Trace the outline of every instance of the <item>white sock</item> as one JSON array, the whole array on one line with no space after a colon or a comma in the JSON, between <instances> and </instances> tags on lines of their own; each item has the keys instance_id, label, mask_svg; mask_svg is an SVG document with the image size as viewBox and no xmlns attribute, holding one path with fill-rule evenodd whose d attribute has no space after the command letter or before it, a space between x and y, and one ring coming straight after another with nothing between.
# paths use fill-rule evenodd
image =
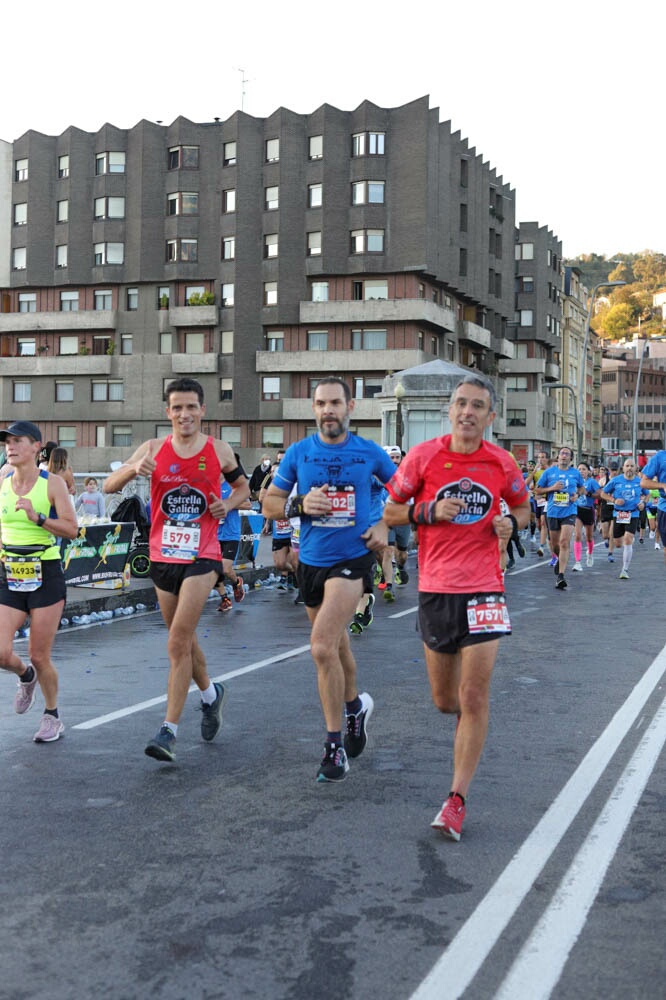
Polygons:
<instances>
[{"instance_id":1,"label":"white sock","mask_svg":"<svg viewBox=\"0 0 666 1000\"><path fill-rule=\"evenodd\" d=\"M168 726L168 728L172 730L174 736L177 736L178 724L165 720L164 725Z\"/></svg>"},{"instance_id":2,"label":"white sock","mask_svg":"<svg viewBox=\"0 0 666 1000\"><path fill-rule=\"evenodd\" d=\"M623 570L628 570L632 558L633 552L633 547L626 544L623 548Z\"/></svg>"},{"instance_id":3,"label":"white sock","mask_svg":"<svg viewBox=\"0 0 666 1000\"><path fill-rule=\"evenodd\" d=\"M204 691L200 692L202 702L205 704L210 705L214 703L218 696L218 693L212 681L208 688Z\"/></svg>"}]
</instances>

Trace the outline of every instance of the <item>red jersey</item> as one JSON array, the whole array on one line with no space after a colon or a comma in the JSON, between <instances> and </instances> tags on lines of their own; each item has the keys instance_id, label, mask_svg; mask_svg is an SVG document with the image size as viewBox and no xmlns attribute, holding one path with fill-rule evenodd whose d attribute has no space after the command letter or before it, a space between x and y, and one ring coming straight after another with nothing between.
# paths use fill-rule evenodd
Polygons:
<instances>
[{"instance_id":1,"label":"red jersey","mask_svg":"<svg viewBox=\"0 0 666 1000\"><path fill-rule=\"evenodd\" d=\"M218 521L208 511L210 493L220 496L221 469L212 438L208 437L203 449L193 457L183 458L176 454L169 434L155 456L156 466L151 478L150 561L166 563L192 562L196 558L220 560L220 547L217 537Z\"/></svg>"},{"instance_id":2,"label":"red jersey","mask_svg":"<svg viewBox=\"0 0 666 1000\"><path fill-rule=\"evenodd\" d=\"M451 435L446 435L411 448L386 487L392 499L398 503L429 501L457 497L465 499L466 507L453 521L418 527L419 590L428 593L455 593L500 592L504 590L499 560L498 539L493 527L493 518L500 513L500 499L504 499L510 508L517 505L529 497L522 475L514 457L503 448L484 441L475 452L468 454L450 451Z\"/></svg>"}]
</instances>

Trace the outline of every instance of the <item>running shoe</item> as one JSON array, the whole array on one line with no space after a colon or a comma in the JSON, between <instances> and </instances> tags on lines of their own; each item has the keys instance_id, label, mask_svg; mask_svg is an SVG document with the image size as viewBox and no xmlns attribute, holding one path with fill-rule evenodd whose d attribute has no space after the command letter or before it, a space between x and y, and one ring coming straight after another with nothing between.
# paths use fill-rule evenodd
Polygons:
<instances>
[{"instance_id":1,"label":"running shoe","mask_svg":"<svg viewBox=\"0 0 666 1000\"><path fill-rule=\"evenodd\" d=\"M607 559L609 563L613 563L614 562L614 558L610 553L607 557Z\"/></svg>"},{"instance_id":2,"label":"running shoe","mask_svg":"<svg viewBox=\"0 0 666 1000\"><path fill-rule=\"evenodd\" d=\"M655 532L651 530L649 532L649 537L652 541L655 537Z\"/></svg>"},{"instance_id":3,"label":"running shoe","mask_svg":"<svg viewBox=\"0 0 666 1000\"><path fill-rule=\"evenodd\" d=\"M515 560L511 559L509 559L506 566L506 570L507 572L514 568L515 566Z\"/></svg>"},{"instance_id":4,"label":"running shoe","mask_svg":"<svg viewBox=\"0 0 666 1000\"><path fill-rule=\"evenodd\" d=\"M644 539L643 537L639 537L639 544L644 544Z\"/></svg>"},{"instance_id":5,"label":"running shoe","mask_svg":"<svg viewBox=\"0 0 666 1000\"><path fill-rule=\"evenodd\" d=\"M31 708L34 703L36 694L36 689L38 682L37 671L32 667L34 675L32 682L22 682L19 677L14 702L14 711L18 714L24 714Z\"/></svg>"},{"instance_id":6,"label":"running shoe","mask_svg":"<svg viewBox=\"0 0 666 1000\"><path fill-rule=\"evenodd\" d=\"M293 602L294 604L295 605L304 604L304 601L301 594L300 590L299 590Z\"/></svg>"},{"instance_id":7,"label":"running shoe","mask_svg":"<svg viewBox=\"0 0 666 1000\"><path fill-rule=\"evenodd\" d=\"M363 630L363 626L360 620L361 615L357 613L352 621L349 626L349 630L352 635L358 635L362 634Z\"/></svg>"},{"instance_id":8,"label":"running shoe","mask_svg":"<svg viewBox=\"0 0 666 1000\"><path fill-rule=\"evenodd\" d=\"M565 578L563 573L559 573L557 577L556 588L562 590L566 589L568 585Z\"/></svg>"},{"instance_id":9,"label":"running shoe","mask_svg":"<svg viewBox=\"0 0 666 1000\"><path fill-rule=\"evenodd\" d=\"M276 586L276 590L286 592L288 589L287 577L282 576L279 580Z\"/></svg>"},{"instance_id":10,"label":"running shoe","mask_svg":"<svg viewBox=\"0 0 666 1000\"><path fill-rule=\"evenodd\" d=\"M383 578L383 573L380 565L377 563L375 566L373 581L374 585L377 586L382 582Z\"/></svg>"},{"instance_id":11,"label":"running shoe","mask_svg":"<svg viewBox=\"0 0 666 1000\"><path fill-rule=\"evenodd\" d=\"M369 599L365 611L360 614L360 616L355 616L360 622L363 628L367 628L373 621L373 609L375 602L375 598L374 594L368 594Z\"/></svg>"},{"instance_id":12,"label":"running shoe","mask_svg":"<svg viewBox=\"0 0 666 1000\"><path fill-rule=\"evenodd\" d=\"M441 830L442 833L457 842L460 840L462 825L465 818L466 810L465 806L460 796L452 792L431 824L432 827Z\"/></svg>"},{"instance_id":13,"label":"running shoe","mask_svg":"<svg viewBox=\"0 0 666 1000\"><path fill-rule=\"evenodd\" d=\"M583 572L583 568L580 562L575 562L572 568L572 572Z\"/></svg>"},{"instance_id":14,"label":"running shoe","mask_svg":"<svg viewBox=\"0 0 666 1000\"><path fill-rule=\"evenodd\" d=\"M211 704L206 704L202 702L201 707L202 714L201 727L201 735L203 740L210 741L214 739L222 725L222 712L227 693L225 688L220 682L215 682L214 687L218 693L215 701Z\"/></svg>"},{"instance_id":15,"label":"running shoe","mask_svg":"<svg viewBox=\"0 0 666 1000\"><path fill-rule=\"evenodd\" d=\"M356 714L350 714L346 716L346 732L344 738L344 748L348 757L353 758L360 756L367 743L367 724L372 714L374 706L373 698L365 691L359 696L362 703L362 710Z\"/></svg>"},{"instance_id":16,"label":"running shoe","mask_svg":"<svg viewBox=\"0 0 666 1000\"><path fill-rule=\"evenodd\" d=\"M526 554L526 551L522 542L519 535L515 543L514 542L517 551L520 558L524 558Z\"/></svg>"},{"instance_id":17,"label":"running shoe","mask_svg":"<svg viewBox=\"0 0 666 1000\"><path fill-rule=\"evenodd\" d=\"M544 556L544 551L542 547L540 545L539 548L537 550L537 556L540 557L540 558Z\"/></svg>"},{"instance_id":18,"label":"running shoe","mask_svg":"<svg viewBox=\"0 0 666 1000\"><path fill-rule=\"evenodd\" d=\"M398 585L403 586L409 582L409 575L407 569L402 568L398 571L399 577Z\"/></svg>"},{"instance_id":19,"label":"running shoe","mask_svg":"<svg viewBox=\"0 0 666 1000\"><path fill-rule=\"evenodd\" d=\"M654 546L655 550L659 550L660 549L660 545L658 541L656 541Z\"/></svg>"},{"instance_id":20,"label":"running shoe","mask_svg":"<svg viewBox=\"0 0 666 1000\"><path fill-rule=\"evenodd\" d=\"M586 560L586 565L589 569L590 568L594 565L594 557L592 553L588 553Z\"/></svg>"},{"instance_id":21,"label":"running shoe","mask_svg":"<svg viewBox=\"0 0 666 1000\"><path fill-rule=\"evenodd\" d=\"M218 612L226 612L231 610L233 605L231 600L226 594L222 599L220 604L218 607Z\"/></svg>"},{"instance_id":22,"label":"running shoe","mask_svg":"<svg viewBox=\"0 0 666 1000\"><path fill-rule=\"evenodd\" d=\"M65 728L62 722L57 718L52 715L45 713L42 717L39 728L33 739L34 742L53 742L58 740L63 733Z\"/></svg>"},{"instance_id":23,"label":"running shoe","mask_svg":"<svg viewBox=\"0 0 666 1000\"><path fill-rule=\"evenodd\" d=\"M556 555L552 555L550 561L550 566L553 567L557 566L559 559L560 558Z\"/></svg>"},{"instance_id":24,"label":"running shoe","mask_svg":"<svg viewBox=\"0 0 666 1000\"><path fill-rule=\"evenodd\" d=\"M238 576L236 584L233 587L233 593L235 601L238 603L242 602L245 596L244 583L242 577Z\"/></svg>"},{"instance_id":25,"label":"running shoe","mask_svg":"<svg viewBox=\"0 0 666 1000\"><path fill-rule=\"evenodd\" d=\"M609 541L607 540L605 540L604 543L605 548L609 549Z\"/></svg>"},{"instance_id":26,"label":"running shoe","mask_svg":"<svg viewBox=\"0 0 666 1000\"><path fill-rule=\"evenodd\" d=\"M395 596L393 592L392 584L387 583L383 593L383 597L386 602L391 603L395 601Z\"/></svg>"},{"instance_id":27,"label":"running shoe","mask_svg":"<svg viewBox=\"0 0 666 1000\"><path fill-rule=\"evenodd\" d=\"M326 742L325 745L325 753L316 777L317 782L330 782L343 780L349 770L349 766L346 753L344 747L331 743Z\"/></svg>"},{"instance_id":28,"label":"running shoe","mask_svg":"<svg viewBox=\"0 0 666 1000\"><path fill-rule=\"evenodd\" d=\"M159 761L172 762L175 760L175 748L176 738L173 732L168 725L163 724L157 734L147 745L145 749L145 754Z\"/></svg>"},{"instance_id":29,"label":"running shoe","mask_svg":"<svg viewBox=\"0 0 666 1000\"><path fill-rule=\"evenodd\" d=\"M629 579L629 575L627 571L628 570L623 569L622 570L619 575L619 579L625 580Z\"/></svg>"}]
</instances>

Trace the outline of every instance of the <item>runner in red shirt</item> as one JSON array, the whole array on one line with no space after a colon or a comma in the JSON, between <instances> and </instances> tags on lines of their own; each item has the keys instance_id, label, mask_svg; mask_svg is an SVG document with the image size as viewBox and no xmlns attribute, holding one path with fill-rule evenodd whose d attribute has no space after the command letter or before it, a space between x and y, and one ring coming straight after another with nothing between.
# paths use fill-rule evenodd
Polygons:
<instances>
[{"instance_id":1,"label":"runner in red shirt","mask_svg":"<svg viewBox=\"0 0 666 1000\"><path fill-rule=\"evenodd\" d=\"M511 632L499 562L501 542L507 543L516 524L519 530L528 525L530 514L529 496L519 467L509 452L482 439L495 416L495 392L491 382L472 374L465 376L453 392L449 409L452 434L412 447L387 486L390 498L383 515L389 526L412 523L417 529L419 546L419 624L433 700L440 712L457 714L459 722L454 743L454 766L451 792L432 824L454 840L460 839L467 792L481 755L488 726L490 682L501 636ZM511 514L501 515L500 500L507 504Z\"/></svg>"}]
</instances>

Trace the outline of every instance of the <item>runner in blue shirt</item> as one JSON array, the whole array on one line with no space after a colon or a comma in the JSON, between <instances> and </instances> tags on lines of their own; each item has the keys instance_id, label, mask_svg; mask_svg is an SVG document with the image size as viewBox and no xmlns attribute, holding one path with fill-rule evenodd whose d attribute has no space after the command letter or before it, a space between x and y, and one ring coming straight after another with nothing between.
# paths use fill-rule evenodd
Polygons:
<instances>
[{"instance_id":1,"label":"runner in blue shirt","mask_svg":"<svg viewBox=\"0 0 666 1000\"><path fill-rule=\"evenodd\" d=\"M358 757L367 743L367 723L374 707L369 693L358 694L355 660L351 652L347 623L351 620L375 561L374 552L387 544L387 527L383 520L373 524L371 512L371 482L373 475L386 484L396 470L390 458L378 445L348 432L354 404L348 384L334 375L317 382L312 403L319 433L289 446L266 496L262 510L268 518L300 516L301 520L298 584L312 625L311 653L317 667L319 691L327 732L324 757L316 777L318 781L341 781L349 770L348 757ZM343 744L341 725L344 707L346 731ZM298 483L299 494L288 499L294 483Z\"/></svg>"},{"instance_id":2,"label":"runner in blue shirt","mask_svg":"<svg viewBox=\"0 0 666 1000\"><path fill-rule=\"evenodd\" d=\"M619 579L629 579L628 569L633 553L634 537L639 525L639 513L644 507L644 497L649 496L649 490L641 486L641 478L638 474L633 459L627 459L623 465L623 472L606 484L601 494L602 498L614 502L614 516L613 539L622 538L623 567Z\"/></svg>"},{"instance_id":3,"label":"runner in blue shirt","mask_svg":"<svg viewBox=\"0 0 666 1000\"><path fill-rule=\"evenodd\" d=\"M657 527L664 553L664 558L666 563L666 450L660 450L650 459L642 471L641 480L641 486L650 490L659 490L659 498L657 504Z\"/></svg>"},{"instance_id":4,"label":"runner in blue shirt","mask_svg":"<svg viewBox=\"0 0 666 1000\"><path fill-rule=\"evenodd\" d=\"M228 579L232 586L235 601L239 603L245 598L244 580L236 572L234 566L240 542L241 530L240 509L251 509L251 503L248 499L237 509L228 511L224 519L219 522L217 535L220 546L223 569L223 575L219 577L215 588L222 599L217 611L224 612L231 610L232 606L231 600L227 595L224 580ZM224 479L221 484L220 493L221 499L226 500L231 494L231 486Z\"/></svg>"},{"instance_id":5,"label":"runner in blue shirt","mask_svg":"<svg viewBox=\"0 0 666 1000\"><path fill-rule=\"evenodd\" d=\"M585 529L587 552L586 566L592 568L594 561L594 544L595 502L600 494L600 484L592 477L589 465L585 462L579 462L578 468L583 480L584 492L578 496L574 540L574 564L572 572L582 572L582 544L583 528Z\"/></svg>"},{"instance_id":6,"label":"runner in blue shirt","mask_svg":"<svg viewBox=\"0 0 666 1000\"><path fill-rule=\"evenodd\" d=\"M535 488L535 496L547 496L547 521L550 535L553 558L551 564L557 577L556 587L561 590L566 589L567 583L564 575L568 561L572 536L577 514L577 498L583 491L583 480L579 471L571 466L573 455L572 449L566 446L559 449L557 465L547 468L541 475Z\"/></svg>"}]
</instances>

